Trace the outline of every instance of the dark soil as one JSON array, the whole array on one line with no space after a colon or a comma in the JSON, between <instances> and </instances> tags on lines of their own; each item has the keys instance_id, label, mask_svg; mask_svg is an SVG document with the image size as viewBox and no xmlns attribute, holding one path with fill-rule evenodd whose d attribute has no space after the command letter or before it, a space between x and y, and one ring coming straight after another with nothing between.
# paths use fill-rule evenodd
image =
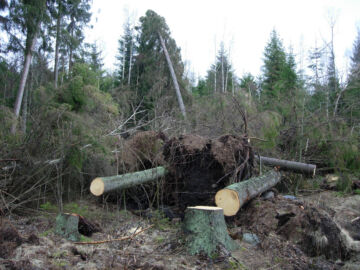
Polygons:
<instances>
[{"instance_id":1,"label":"dark soil","mask_svg":"<svg viewBox=\"0 0 360 270\"><path fill-rule=\"evenodd\" d=\"M171 138L164 146L164 156L165 160L168 164L173 177L166 179L167 190L171 191L173 201L170 204L174 203L184 210L186 206L201 205L214 205L214 196L217 191L232 182L237 182L249 178L252 173L254 155L246 137L230 135L225 135L213 140L195 135L181 135L183 136Z\"/></svg>"},{"instance_id":2,"label":"dark soil","mask_svg":"<svg viewBox=\"0 0 360 270\"><path fill-rule=\"evenodd\" d=\"M265 249L271 240L266 239L270 234L274 233L280 236L285 240L290 241L295 244L307 255L311 257L323 255L328 259L335 260L339 259L344 260L348 258L348 252L341 238L340 229L327 212L311 205L300 201L286 199L279 196L273 199L265 200L259 198L252 201L238 214L235 222L237 226L243 226L250 231L262 236L264 240L263 244Z\"/></svg>"}]
</instances>

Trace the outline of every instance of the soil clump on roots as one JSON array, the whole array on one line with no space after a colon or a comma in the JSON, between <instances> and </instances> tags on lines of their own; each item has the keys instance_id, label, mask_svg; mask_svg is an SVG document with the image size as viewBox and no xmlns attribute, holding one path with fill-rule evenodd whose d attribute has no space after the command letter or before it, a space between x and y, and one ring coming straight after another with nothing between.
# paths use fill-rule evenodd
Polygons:
<instances>
[{"instance_id":1,"label":"soil clump on roots","mask_svg":"<svg viewBox=\"0 0 360 270\"><path fill-rule=\"evenodd\" d=\"M167 179L166 188L171 194L171 198L180 209L184 209L188 206L200 205L214 205L214 196L218 190L232 183L241 181L250 177L252 173L254 158L254 154L247 138L233 135L225 135L215 139L211 139L191 134L172 138L165 143L163 152L165 161L168 163L172 177Z\"/></svg>"}]
</instances>

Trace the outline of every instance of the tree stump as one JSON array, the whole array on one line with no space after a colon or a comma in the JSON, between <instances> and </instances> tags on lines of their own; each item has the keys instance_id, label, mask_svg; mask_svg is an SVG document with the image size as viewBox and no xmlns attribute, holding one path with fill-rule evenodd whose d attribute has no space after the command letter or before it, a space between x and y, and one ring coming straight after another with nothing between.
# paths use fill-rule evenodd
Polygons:
<instances>
[{"instance_id":1,"label":"tree stump","mask_svg":"<svg viewBox=\"0 0 360 270\"><path fill-rule=\"evenodd\" d=\"M209 256L213 256L219 248L225 248L228 252L236 249L237 245L229 236L226 225L222 208L209 206L196 206L194 207L187 207L184 220L184 231L186 235L186 243L188 251L191 255L200 253L204 253Z\"/></svg>"},{"instance_id":2,"label":"tree stump","mask_svg":"<svg viewBox=\"0 0 360 270\"><path fill-rule=\"evenodd\" d=\"M61 213L56 217L56 226L55 233L69 240L74 241L79 241L80 239L80 234L78 230L79 218L79 216L77 215Z\"/></svg>"}]
</instances>

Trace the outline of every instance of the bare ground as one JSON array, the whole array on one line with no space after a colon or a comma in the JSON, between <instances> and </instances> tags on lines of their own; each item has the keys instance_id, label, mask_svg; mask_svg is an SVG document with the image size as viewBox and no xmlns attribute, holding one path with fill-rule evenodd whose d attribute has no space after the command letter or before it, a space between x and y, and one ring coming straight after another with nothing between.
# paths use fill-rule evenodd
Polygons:
<instances>
[{"instance_id":1,"label":"bare ground","mask_svg":"<svg viewBox=\"0 0 360 270\"><path fill-rule=\"evenodd\" d=\"M103 231L93 234L90 240L84 237L83 241L92 241L119 238L133 233L152 224L155 226L131 240L114 242L97 245L77 245L54 234L55 213L43 212L31 212L24 216L12 216L0 219L0 269L264 269L360 269L360 255L356 249L359 245L357 237L360 232L356 218L360 216L360 195L345 197L327 191L300 198L296 202L279 196L269 200L258 198L254 200L241 211L236 218L228 221L230 229L240 248L229 256L220 253L211 259L200 256L189 256L186 252L180 223L168 221L156 212L149 212L142 217L112 208L105 208L94 202L78 202L78 209L87 209L83 215L90 220L98 222ZM251 232L259 236L261 243L255 246L240 240L243 232ZM332 238L337 233L339 237ZM346 250L346 254L341 252Z\"/></svg>"}]
</instances>

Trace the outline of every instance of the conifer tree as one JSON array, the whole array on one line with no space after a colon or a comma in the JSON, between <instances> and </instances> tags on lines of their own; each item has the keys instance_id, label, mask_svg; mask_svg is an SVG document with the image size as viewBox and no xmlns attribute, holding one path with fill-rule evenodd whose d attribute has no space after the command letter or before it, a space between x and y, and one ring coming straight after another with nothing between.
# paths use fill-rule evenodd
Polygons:
<instances>
[{"instance_id":1,"label":"conifer tree","mask_svg":"<svg viewBox=\"0 0 360 270\"><path fill-rule=\"evenodd\" d=\"M136 49L135 38L133 28L130 22L129 18L124 25L124 32L123 36L119 39L118 43L119 45L117 58L118 62L117 69L117 73L118 83L122 85L130 85L131 81L131 73L135 58L136 53Z\"/></svg>"},{"instance_id":2,"label":"conifer tree","mask_svg":"<svg viewBox=\"0 0 360 270\"><path fill-rule=\"evenodd\" d=\"M219 91L224 93L228 92L232 92L233 87L233 83L235 82L234 78L235 76L229 59L228 54L224 47L224 43L220 43L220 48L217 54L216 61L215 63L211 65L210 69L208 70L206 80L207 88L213 89L213 92Z\"/></svg>"},{"instance_id":3,"label":"conifer tree","mask_svg":"<svg viewBox=\"0 0 360 270\"><path fill-rule=\"evenodd\" d=\"M165 55L165 47L171 61L173 70L180 86L183 86L185 83L183 79L184 70L184 66L181 59L180 50L177 46L175 40L171 36L169 28L165 21L165 19L157 14L153 10L148 10L144 16L140 18L140 25L136 28L137 32L137 52L133 69L134 73L133 78L134 88L137 92L140 99L145 99L148 108L152 106L153 101L160 97L176 93L179 104L182 102L179 99L179 91L174 83L172 74L171 74L167 57ZM160 40L163 39L163 44ZM174 91L169 89L174 89Z\"/></svg>"}]
</instances>

